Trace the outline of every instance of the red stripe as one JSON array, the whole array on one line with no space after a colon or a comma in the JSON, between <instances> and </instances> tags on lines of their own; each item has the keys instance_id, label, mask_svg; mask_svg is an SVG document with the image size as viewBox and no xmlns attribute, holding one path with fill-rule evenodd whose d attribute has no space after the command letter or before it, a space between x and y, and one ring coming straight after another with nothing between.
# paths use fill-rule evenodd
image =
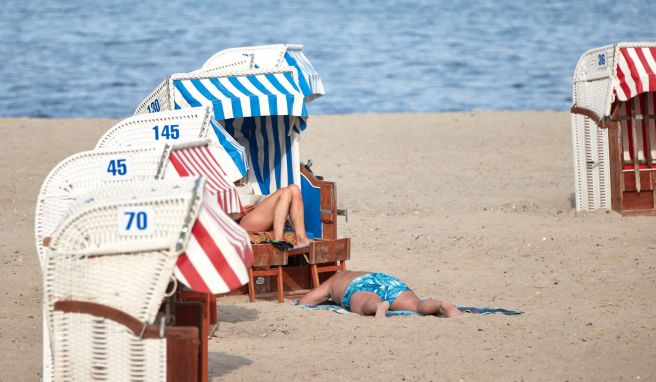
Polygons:
<instances>
[{"instance_id":1,"label":"red stripe","mask_svg":"<svg viewBox=\"0 0 656 382\"><path fill-rule=\"evenodd\" d=\"M656 78L654 78L654 73L649 65L642 49L640 48L636 48L635 50L644 69L647 75L648 76L647 81L649 81L649 91L654 91L652 90L656 89L654 82L655 82Z\"/></svg>"},{"instance_id":2,"label":"red stripe","mask_svg":"<svg viewBox=\"0 0 656 382\"><path fill-rule=\"evenodd\" d=\"M230 220L229 224L221 218L215 211L208 207L206 210L216 221L226 234L227 239L235 250L240 256L238 256L246 268L250 267L253 261L253 257L252 250L246 237L244 237L243 232L239 227Z\"/></svg>"},{"instance_id":3,"label":"red stripe","mask_svg":"<svg viewBox=\"0 0 656 382\"><path fill-rule=\"evenodd\" d=\"M189 174L186 170L184 166L177 157L175 153L171 152L171 154L169 158L174 167L179 175L183 177L189 176Z\"/></svg>"},{"instance_id":4,"label":"red stripe","mask_svg":"<svg viewBox=\"0 0 656 382\"><path fill-rule=\"evenodd\" d=\"M202 155L200 158L204 166L210 170L216 177L219 182L227 188L232 187L232 183L226 180L227 173L223 169L217 162L215 157L210 150L208 146L204 146L201 151Z\"/></svg>"},{"instance_id":5,"label":"red stripe","mask_svg":"<svg viewBox=\"0 0 656 382\"><path fill-rule=\"evenodd\" d=\"M176 265L178 270L182 273L189 284L188 286L192 289L198 291L207 292L211 292L210 288L206 284L189 259L185 252L179 256Z\"/></svg>"},{"instance_id":6,"label":"red stripe","mask_svg":"<svg viewBox=\"0 0 656 382\"><path fill-rule=\"evenodd\" d=\"M641 126L642 132L642 147L643 153L645 160L648 158L647 151L648 144L647 139L647 119L643 117ZM640 115L645 115L647 114L646 110L642 110L644 97L646 97L646 93L644 93L639 95L637 100L638 104L638 108L640 111Z\"/></svg>"},{"instance_id":7,"label":"red stripe","mask_svg":"<svg viewBox=\"0 0 656 382\"><path fill-rule=\"evenodd\" d=\"M211 156L210 157L214 163L214 165L223 171L224 175L228 175L227 174L216 160L216 159L213 155ZM209 151L209 148L208 149Z\"/></svg>"},{"instance_id":8,"label":"red stripe","mask_svg":"<svg viewBox=\"0 0 656 382\"><path fill-rule=\"evenodd\" d=\"M207 186L214 190L217 187L213 183L213 179L205 175L204 172L199 169L197 163L195 163L194 159L190 157L189 149L183 149L178 151L178 154L181 160L184 164L188 171L193 174L199 176L205 176L207 177Z\"/></svg>"},{"instance_id":9,"label":"red stripe","mask_svg":"<svg viewBox=\"0 0 656 382\"><path fill-rule=\"evenodd\" d=\"M242 284L236 275L220 250L216 245L214 241L201 222L197 220L192 229L192 233L214 267L230 290L238 289Z\"/></svg>"},{"instance_id":10,"label":"red stripe","mask_svg":"<svg viewBox=\"0 0 656 382\"><path fill-rule=\"evenodd\" d=\"M621 48L621 52L624 57L627 64L631 72L631 76L634 81L636 87L637 95L643 92L642 86L642 82L640 80L640 75L635 63L628 53L628 48ZM629 97L632 98L633 94Z\"/></svg>"}]
</instances>

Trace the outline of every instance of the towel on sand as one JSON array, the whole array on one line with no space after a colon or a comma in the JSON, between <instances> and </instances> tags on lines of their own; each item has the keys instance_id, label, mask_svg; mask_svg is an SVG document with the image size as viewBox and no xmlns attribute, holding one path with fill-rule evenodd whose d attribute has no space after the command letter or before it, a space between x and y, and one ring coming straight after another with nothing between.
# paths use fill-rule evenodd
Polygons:
<instances>
[{"instance_id":1,"label":"towel on sand","mask_svg":"<svg viewBox=\"0 0 656 382\"><path fill-rule=\"evenodd\" d=\"M465 313L486 315L493 314L516 315L520 315L525 312L489 307L475 307L457 306L459 310ZM298 300L294 300L292 303L300 306L305 309L316 310L321 310L332 311L341 314L356 314L343 308L339 305L332 303L327 303L315 306L305 305L301 305ZM421 315L421 314L411 311L388 311L386 316L398 316Z\"/></svg>"}]
</instances>

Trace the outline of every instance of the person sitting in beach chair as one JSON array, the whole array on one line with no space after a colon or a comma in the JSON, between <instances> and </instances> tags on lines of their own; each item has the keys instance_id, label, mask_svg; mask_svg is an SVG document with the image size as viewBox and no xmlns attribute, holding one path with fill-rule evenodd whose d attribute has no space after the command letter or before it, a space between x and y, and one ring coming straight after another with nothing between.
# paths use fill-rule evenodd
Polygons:
<instances>
[{"instance_id":1,"label":"person sitting in beach chair","mask_svg":"<svg viewBox=\"0 0 656 382\"><path fill-rule=\"evenodd\" d=\"M456 307L445 301L440 301L429 298L422 300L403 282L392 276L382 273L361 272L353 271L340 271L300 299L299 303L305 305L316 306L330 299L334 302L341 303L344 309L365 316L373 315L377 318L384 318L388 310L397 311L411 311L426 315L432 315L450 317L458 316L463 313Z\"/></svg>"},{"instance_id":2,"label":"person sitting in beach chair","mask_svg":"<svg viewBox=\"0 0 656 382\"><path fill-rule=\"evenodd\" d=\"M290 249L291 245L284 242L284 230L288 217L296 235L296 247L307 246L312 240L307 236L304 219L304 206L300 188L295 183L286 187L282 187L268 196L254 195L251 185L237 185L240 200L244 209L244 213L236 217L240 226L250 232L264 232L273 229L273 245L284 247L280 249Z\"/></svg>"}]
</instances>

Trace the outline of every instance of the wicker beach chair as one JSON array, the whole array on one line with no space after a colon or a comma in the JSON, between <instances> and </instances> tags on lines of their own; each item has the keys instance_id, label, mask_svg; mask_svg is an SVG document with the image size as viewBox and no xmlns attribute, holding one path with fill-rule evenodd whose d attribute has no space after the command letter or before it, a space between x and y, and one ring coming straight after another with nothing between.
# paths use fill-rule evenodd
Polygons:
<instances>
[{"instance_id":1,"label":"wicker beach chair","mask_svg":"<svg viewBox=\"0 0 656 382\"><path fill-rule=\"evenodd\" d=\"M134 326L150 325L151 337L161 330L152 325L162 325L160 307L166 287L172 276L191 288L211 293L224 293L241 286L248 280L247 270L252 260L252 252L245 232L220 210L213 195L206 191L205 177L187 177L183 179L136 182L108 186L90 192L70 205L68 218L55 233L46 258L45 296L52 336L55 375L75 375L74 379L90 371L70 365L73 356L85 366L87 359L100 364L100 375L109 375L103 362L109 362L118 368L109 380L142 380L156 380L161 374L163 361L169 372L179 366L179 357L169 345L167 358L160 358L165 345L144 345L135 335ZM199 381L207 378L207 340L209 329L205 308L200 304L191 314L189 303L172 300L175 322L197 325L195 339L200 345L195 350L199 358L195 361ZM134 335L114 335L116 331L97 318L89 317L91 313L107 318L121 316ZM65 342L75 334L68 333L78 327L82 328L82 338ZM113 353L132 348L131 358L119 357ZM126 379L119 369L130 369L132 379ZM146 360L141 348L154 355ZM107 343L115 344L116 348L109 349ZM58 305L66 314L58 314ZM146 361L154 363L146 369ZM87 354L90 348L98 353ZM93 334L89 338L86 328ZM93 379L88 376L78 380ZM81 354L74 354L79 347ZM174 328L173 334L180 335Z\"/></svg>"},{"instance_id":2,"label":"wicker beach chair","mask_svg":"<svg viewBox=\"0 0 656 382\"><path fill-rule=\"evenodd\" d=\"M95 150L104 150L155 145L163 142L173 145L179 145L186 142L211 140L210 148L223 177L232 182L242 178L246 174L248 166L244 147L240 144L214 120L211 106L204 108L189 108L134 116L120 122L108 130L98 142Z\"/></svg>"},{"instance_id":3,"label":"wicker beach chair","mask_svg":"<svg viewBox=\"0 0 656 382\"><path fill-rule=\"evenodd\" d=\"M575 197L577 210L613 209L625 215L656 214L656 116L656 93L650 84L656 83L656 42L639 42L635 43L619 43L589 50L578 61L574 75L572 116L571 120L575 178Z\"/></svg>"},{"instance_id":4,"label":"wicker beach chair","mask_svg":"<svg viewBox=\"0 0 656 382\"><path fill-rule=\"evenodd\" d=\"M131 181L140 181L158 178L168 157L169 146L161 145L156 147L82 152L71 156L59 163L48 175L42 185L37 199L35 217L35 231L37 252L42 266L45 255L44 241L50 236L65 217L66 212L75 199L94 189L110 184Z\"/></svg>"},{"instance_id":5,"label":"wicker beach chair","mask_svg":"<svg viewBox=\"0 0 656 382\"><path fill-rule=\"evenodd\" d=\"M45 260L44 285L52 341L55 381L105 380L138 381L171 380L173 375L184 380L197 380L198 370L192 368L181 374L179 367L198 365L198 328L166 328L165 317L158 314L180 253L184 251L190 236L191 228L201 207L202 180L191 179L174 182L156 182L132 183L132 187L121 187L121 194L116 187L89 194L94 198L77 201L71 214L55 233ZM126 222L125 215L132 212L135 220Z\"/></svg>"}]
</instances>

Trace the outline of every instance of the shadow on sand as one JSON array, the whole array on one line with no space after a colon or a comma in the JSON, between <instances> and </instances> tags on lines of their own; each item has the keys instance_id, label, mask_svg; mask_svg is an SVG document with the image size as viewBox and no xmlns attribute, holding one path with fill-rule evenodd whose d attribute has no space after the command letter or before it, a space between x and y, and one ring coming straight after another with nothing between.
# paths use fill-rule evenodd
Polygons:
<instances>
[{"instance_id":1,"label":"shadow on sand","mask_svg":"<svg viewBox=\"0 0 656 382\"><path fill-rule=\"evenodd\" d=\"M240 306L230 305L220 305L217 307L218 313L217 317L219 322L234 323L249 321L255 321L258 317L259 313L256 309L252 308L248 308Z\"/></svg>"},{"instance_id":2,"label":"shadow on sand","mask_svg":"<svg viewBox=\"0 0 656 382\"><path fill-rule=\"evenodd\" d=\"M213 380L216 378L220 378L243 366L249 365L253 363L250 359L242 356L233 355L222 352L210 352L208 355L208 374L209 380Z\"/></svg>"}]
</instances>

